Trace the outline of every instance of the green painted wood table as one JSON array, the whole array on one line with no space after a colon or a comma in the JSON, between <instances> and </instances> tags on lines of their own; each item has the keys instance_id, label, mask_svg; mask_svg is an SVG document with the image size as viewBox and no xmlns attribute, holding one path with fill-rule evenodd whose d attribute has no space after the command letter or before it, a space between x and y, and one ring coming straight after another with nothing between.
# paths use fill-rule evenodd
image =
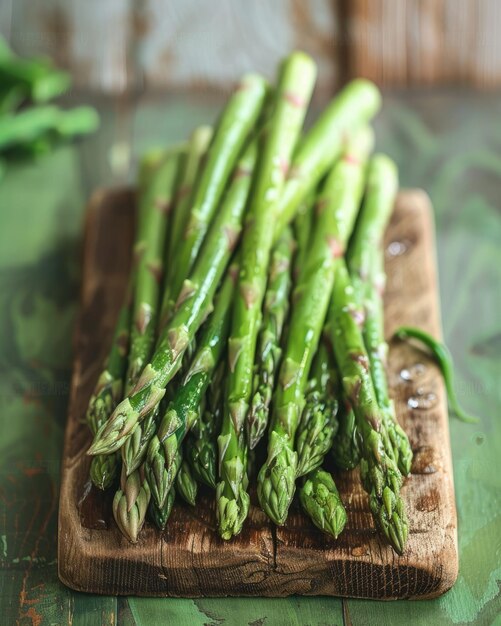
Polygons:
<instances>
[{"instance_id":1,"label":"green painted wood table","mask_svg":"<svg viewBox=\"0 0 501 626\"><path fill-rule=\"evenodd\" d=\"M62 148L35 163L11 165L0 183L0 468L0 623L5 624L123 624L229 625L434 624L501 624L501 416L501 96L465 93L386 94L384 110L377 120L378 147L393 156L400 165L402 186L426 188L435 206L444 334L457 362L459 395L468 410L481 415L479 424L473 426L450 420L459 524L460 574L455 587L443 597L431 601L382 603L328 598L246 599L149 599L101 597L71 592L58 581L56 556L59 473L72 355L72 332L78 300L83 213L87 197L96 185L121 183L131 176L138 154L150 144L183 138L194 124L214 119L218 102L179 98L136 101L132 107L122 101L101 101L102 125L100 133L76 146Z\"/></svg>"}]
</instances>

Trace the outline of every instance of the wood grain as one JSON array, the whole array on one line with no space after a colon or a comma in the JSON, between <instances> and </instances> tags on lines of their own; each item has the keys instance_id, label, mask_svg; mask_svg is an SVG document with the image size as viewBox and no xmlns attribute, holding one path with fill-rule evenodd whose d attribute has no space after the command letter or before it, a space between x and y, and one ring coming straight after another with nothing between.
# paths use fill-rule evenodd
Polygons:
<instances>
[{"instance_id":1,"label":"wood grain","mask_svg":"<svg viewBox=\"0 0 501 626\"><path fill-rule=\"evenodd\" d=\"M210 494L203 495L195 510L178 503L163 535L147 524L136 546L128 543L113 525L108 498L92 501L94 523L89 525L82 499L90 459L84 454L90 438L82 419L110 337L126 279L133 230L134 194L129 189L97 193L87 215L81 314L75 341L75 363L64 453L59 518L59 576L65 584L77 590L96 593L159 596L243 596L336 595L382 599L435 597L449 589L456 579L458 563L455 506L445 392L439 374L425 354L412 346L391 342L388 374L399 418L409 434L415 455L413 471L403 490L410 520L410 536L404 556L398 557L377 535L356 472L337 474L340 491L349 513L348 527L337 542L318 532L294 506L286 526L275 529L256 505L255 493L250 515L241 535L230 543L221 541L215 531L215 512ZM401 191L386 239L388 284L385 301L388 338L400 324L417 325L440 337L432 214L427 196L419 191ZM430 406L426 409L410 409L409 397ZM414 380L407 381L400 374L406 369Z\"/></svg>"},{"instance_id":2,"label":"wood grain","mask_svg":"<svg viewBox=\"0 0 501 626\"><path fill-rule=\"evenodd\" d=\"M321 79L316 92L318 97L327 97L332 91L332 86L355 76L365 76L383 85L400 86L435 85L447 83L494 87L501 84L501 41L498 35L501 24L501 6L498 0L334 0L275 0L271 3L264 0L220 0L217 12L209 0L144 0L134 2L89 0L3 0L0 4L0 31L21 55L50 55L57 64L70 70L77 87L107 93L170 90L188 90L198 92L229 89L245 71L255 70L272 79L279 60L296 47L305 50L318 61Z\"/></svg>"}]
</instances>

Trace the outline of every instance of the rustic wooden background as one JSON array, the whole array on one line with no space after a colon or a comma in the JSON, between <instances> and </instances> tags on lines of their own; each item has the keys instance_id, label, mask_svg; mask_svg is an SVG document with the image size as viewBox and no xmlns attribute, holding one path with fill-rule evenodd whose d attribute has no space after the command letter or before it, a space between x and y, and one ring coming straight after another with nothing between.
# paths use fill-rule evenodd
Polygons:
<instances>
[{"instance_id":1,"label":"rustic wooden background","mask_svg":"<svg viewBox=\"0 0 501 626\"><path fill-rule=\"evenodd\" d=\"M322 77L322 89L330 92L333 87L354 75L364 75L384 85L403 86L442 84L468 84L484 88L501 85L501 2L497 0L220 0L113 0L0 0L0 32L9 39L16 50L21 54L46 53L74 73L76 87L109 93L118 93L146 88L150 90L194 90L227 88L243 72L251 68L269 74L279 59L296 46L305 49L318 60Z\"/></svg>"}]
</instances>

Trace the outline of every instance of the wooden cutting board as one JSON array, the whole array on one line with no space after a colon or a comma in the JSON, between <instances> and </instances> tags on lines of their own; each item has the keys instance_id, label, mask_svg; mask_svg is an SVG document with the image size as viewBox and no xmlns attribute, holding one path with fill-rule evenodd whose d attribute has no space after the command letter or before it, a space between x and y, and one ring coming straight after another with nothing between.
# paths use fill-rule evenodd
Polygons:
<instances>
[{"instance_id":1,"label":"wooden cutting board","mask_svg":"<svg viewBox=\"0 0 501 626\"><path fill-rule=\"evenodd\" d=\"M409 435L415 455L412 472L403 490L410 522L410 534L404 556L397 556L384 542L374 528L366 496L359 483L358 471L337 474L337 481L350 521L337 542L316 529L294 504L285 527L278 528L269 522L257 505L255 492L251 496L253 506L241 535L230 542L220 540L215 530L215 510L211 492L203 492L195 509L177 502L163 534L147 523L136 546L129 543L117 530L111 512L111 495L89 490L87 479L90 459L85 453L91 439L83 420L87 404L105 356L126 283L133 232L135 196L132 190L99 191L92 200L87 215L80 317L75 338L75 362L63 459L59 519L59 579L76 590L95 593L158 596L248 596L327 595L385 599L437 597L451 587L457 576L458 561L455 506L446 400L440 374L423 351L399 342L390 343L389 380L399 419ZM421 190L401 191L386 237L387 288L385 297L387 337L400 325L416 325L440 337L440 326L432 212L428 198Z\"/></svg>"}]
</instances>

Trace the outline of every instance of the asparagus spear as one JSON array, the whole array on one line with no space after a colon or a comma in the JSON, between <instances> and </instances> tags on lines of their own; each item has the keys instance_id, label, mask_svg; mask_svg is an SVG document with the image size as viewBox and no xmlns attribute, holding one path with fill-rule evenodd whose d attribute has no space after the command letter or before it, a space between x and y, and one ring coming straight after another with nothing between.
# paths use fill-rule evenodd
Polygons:
<instances>
[{"instance_id":1,"label":"asparagus spear","mask_svg":"<svg viewBox=\"0 0 501 626\"><path fill-rule=\"evenodd\" d=\"M302 476L311 472L322 465L325 456L332 446L333 440L338 428L337 416L338 404L335 393L335 373L330 362L330 356L324 343L321 343L313 362L312 369L313 373L310 379L304 408L301 417L296 435L295 447L298 455L297 476Z\"/></svg>"},{"instance_id":2,"label":"asparagus spear","mask_svg":"<svg viewBox=\"0 0 501 626\"><path fill-rule=\"evenodd\" d=\"M189 437L189 441L186 447L186 453L194 477L201 483L205 484L211 488L216 490L217 474L217 437L220 431L222 416L222 403L224 380L226 373L226 364L221 362L215 372L206 394L206 406L199 419L192 427Z\"/></svg>"},{"instance_id":3,"label":"asparagus spear","mask_svg":"<svg viewBox=\"0 0 501 626\"><path fill-rule=\"evenodd\" d=\"M354 288L350 281L345 261L341 258L336 261L336 272L330 314L332 338L336 359L341 373L344 390L353 407L360 439L361 457L360 467L362 482L369 495L370 508L375 522L397 553L402 554L408 534L408 525L403 502L400 496L402 476L393 458L389 455L384 443L385 428L383 411L379 408L370 372L370 363L358 322L361 317L360 305L357 300Z\"/></svg>"},{"instance_id":4,"label":"asparagus spear","mask_svg":"<svg viewBox=\"0 0 501 626\"><path fill-rule=\"evenodd\" d=\"M123 396L124 386L124 380L127 368L127 359L129 351L129 340L131 316L132 296L136 278L137 264L133 263L125 298L119 315L109 356L105 367L99 378L89 402L86 418L93 436L103 424L105 424L115 407ZM90 476L93 483L100 489L105 489L110 486L114 479L119 465L119 457L115 454L108 455L97 455L92 459L90 469ZM141 187L145 188L149 184L157 166L165 156L165 151L151 150L141 159L139 178ZM144 211L140 211L135 245L139 244L143 227L142 222L145 216ZM132 460L125 466L130 468ZM134 469L140 464L136 463Z\"/></svg>"},{"instance_id":5,"label":"asparagus spear","mask_svg":"<svg viewBox=\"0 0 501 626\"><path fill-rule=\"evenodd\" d=\"M116 405L122 397L124 376L126 371L129 337L129 327L131 314L130 299L130 286L123 305L120 310L110 349L105 366L99 377L90 399L86 414L86 421L91 431L94 435L106 421Z\"/></svg>"},{"instance_id":6,"label":"asparagus spear","mask_svg":"<svg viewBox=\"0 0 501 626\"><path fill-rule=\"evenodd\" d=\"M284 324L288 311L291 282L291 260L293 249L293 242L291 230L287 227L273 250L268 275L268 284L263 306L263 319L258 339L256 363L256 370L254 374L253 394L246 422L249 447L253 450L264 434L268 421L268 413L281 353L280 343Z\"/></svg>"},{"instance_id":7,"label":"asparagus spear","mask_svg":"<svg viewBox=\"0 0 501 626\"><path fill-rule=\"evenodd\" d=\"M478 418L467 414L461 407L454 390L454 372L452 356L446 346L421 329L410 327L401 327L396 331L394 336L402 340L414 339L422 343L429 349L440 369L445 383L449 404L458 419L467 423L478 423Z\"/></svg>"},{"instance_id":8,"label":"asparagus spear","mask_svg":"<svg viewBox=\"0 0 501 626\"><path fill-rule=\"evenodd\" d=\"M120 311L115 329L111 347L105 366L99 377L89 402L86 414L86 420L92 434L95 435L101 426L106 423L114 408L122 397L127 363L131 309L130 299L134 273L132 272L125 299ZM107 488L113 483L119 467L119 459L115 453L111 455L97 455L92 459L89 472L92 483L98 488L103 490Z\"/></svg>"},{"instance_id":9,"label":"asparagus spear","mask_svg":"<svg viewBox=\"0 0 501 626\"><path fill-rule=\"evenodd\" d=\"M164 530L171 513L175 498L175 491L173 487L167 495L167 496L162 507L159 508L154 498L151 497L148 512L150 517L159 530Z\"/></svg>"},{"instance_id":10,"label":"asparagus spear","mask_svg":"<svg viewBox=\"0 0 501 626\"><path fill-rule=\"evenodd\" d=\"M166 238L168 215L172 207L182 147L177 147L168 153L165 159L160 163L151 176L149 182L141 192L140 220L138 237L134 249L136 260L136 279L134 292L133 319L126 389L128 393L134 386L144 366L148 361L154 344L159 286L163 269L163 252Z\"/></svg>"},{"instance_id":11,"label":"asparagus spear","mask_svg":"<svg viewBox=\"0 0 501 626\"><path fill-rule=\"evenodd\" d=\"M301 268L304 267L309 251L309 245L313 222L313 207L315 203L316 194L312 192L307 197L299 206L293 224L293 231L297 246L294 259L294 268L293 272L295 281L299 278Z\"/></svg>"},{"instance_id":12,"label":"asparagus spear","mask_svg":"<svg viewBox=\"0 0 501 626\"><path fill-rule=\"evenodd\" d=\"M336 465L344 470L349 470L353 469L359 464L360 458L360 453L356 427L356 421L354 412L345 396L343 392L338 395L342 400L339 407L337 416L339 427L333 442L332 451L332 456Z\"/></svg>"},{"instance_id":13,"label":"asparagus spear","mask_svg":"<svg viewBox=\"0 0 501 626\"><path fill-rule=\"evenodd\" d=\"M178 470L176 478L176 491L186 502L192 506L195 506L198 492L198 484L193 475L189 464L184 458Z\"/></svg>"},{"instance_id":14,"label":"asparagus spear","mask_svg":"<svg viewBox=\"0 0 501 626\"><path fill-rule=\"evenodd\" d=\"M303 123L316 75L315 63L304 53L294 53L283 63L271 113L264 138L251 199L249 219L242 242L242 252L239 281L232 313L232 323L229 344L229 371L221 434L218 438L220 477L216 492L219 533L223 539L228 539L239 533L248 512L249 498L246 492L246 463L247 453L243 429L252 390L252 373L263 298L266 286L267 269L273 240L272 224L277 215L277 206L285 181L291 156Z\"/></svg>"},{"instance_id":15,"label":"asparagus spear","mask_svg":"<svg viewBox=\"0 0 501 626\"><path fill-rule=\"evenodd\" d=\"M89 470L89 476L93 484L98 488L102 490L108 489L113 483L116 477L120 467L120 460L117 453L110 455L99 455L93 458Z\"/></svg>"},{"instance_id":16,"label":"asparagus spear","mask_svg":"<svg viewBox=\"0 0 501 626\"><path fill-rule=\"evenodd\" d=\"M98 432L88 454L110 453L119 448L130 435L135 425L156 407L164 395L166 386L178 370L184 353L202 323L240 234L243 214L250 186L252 172L256 157L256 145L250 144L237 166L233 180L189 279L185 281L176 306L176 311L169 323L161 332L151 363L146 366L136 386L126 399L120 403L108 421Z\"/></svg>"},{"instance_id":17,"label":"asparagus spear","mask_svg":"<svg viewBox=\"0 0 501 626\"><path fill-rule=\"evenodd\" d=\"M297 454L294 450L294 440L298 424L305 402L304 393L313 357L316 351L326 315L333 283L336 259L343 254L356 217L363 190L365 163L373 141L372 135L368 128L350 141L344 156L335 166L323 186L317 205L318 214L312 236L311 251L294 292L289 328L272 409L273 419L268 442L268 458L258 474L258 496L263 510L276 523L281 525L285 522L290 504L294 495L297 470Z\"/></svg>"},{"instance_id":18,"label":"asparagus spear","mask_svg":"<svg viewBox=\"0 0 501 626\"><path fill-rule=\"evenodd\" d=\"M143 468L139 468L130 475L128 477L123 469L122 474L120 487L116 493L113 502L113 515L118 526L123 535L129 539L132 543L136 543L138 535L144 523L147 510L150 499L150 491L148 483L145 479Z\"/></svg>"},{"instance_id":19,"label":"asparagus spear","mask_svg":"<svg viewBox=\"0 0 501 626\"><path fill-rule=\"evenodd\" d=\"M393 208L398 186L396 165L384 155L374 155L369 167L367 191L360 217L352 239L348 256L348 265L355 294L365 308L363 327L364 340L370 360L370 371L379 407L382 409L385 429L388 436L384 438L388 453L392 454L401 472L405 476L409 474L412 460L412 450L406 434L397 422L393 402L390 400L385 367L386 363L387 346L384 336L384 319L382 295L385 281L381 243L383 235Z\"/></svg>"},{"instance_id":20,"label":"asparagus spear","mask_svg":"<svg viewBox=\"0 0 501 626\"><path fill-rule=\"evenodd\" d=\"M166 324L179 293L196 259L210 223L222 198L228 181L243 147L253 130L259 118L267 92L267 85L265 80L257 74L249 74L243 77L222 113L206 156L206 161L197 183L191 202L190 215L176 251L176 270L172 273L170 283L163 294L161 324Z\"/></svg>"},{"instance_id":21,"label":"asparagus spear","mask_svg":"<svg viewBox=\"0 0 501 626\"><path fill-rule=\"evenodd\" d=\"M331 535L336 539L343 530L347 520L347 514L332 476L327 471L320 469L314 469L305 479L299 491L300 500L302 507L313 522L319 529Z\"/></svg>"},{"instance_id":22,"label":"asparagus spear","mask_svg":"<svg viewBox=\"0 0 501 626\"><path fill-rule=\"evenodd\" d=\"M130 474L142 464L145 459L149 443L157 430L158 424L158 409L148 414L143 422L136 425L131 435L124 443L121 449L122 461L128 476Z\"/></svg>"},{"instance_id":23,"label":"asparagus spear","mask_svg":"<svg viewBox=\"0 0 501 626\"><path fill-rule=\"evenodd\" d=\"M275 238L279 237L285 225L293 219L298 207L317 186L320 181L341 154L346 137L355 132L369 121L379 110L381 99L380 93L374 84L364 79L355 79L345 86L326 108L301 141L295 153L289 175L279 202L278 218L275 225Z\"/></svg>"},{"instance_id":24,"label":"asparagus spear","mask_svg":"<svg viewBox=\"0 0 501 626\"><path fill-rule=\"evenodd\" d=\"M157 433L150 441L145 466L152 493L158 505L162 505L177 473L179 463L178 456L181 444L186 434L199 418L201 410L201 405L213 373L222 355L228 333L230 304L233 294L237 268L232 266L229 271L216 300L215 308L204 329L197 351L190 368L162 420Z\"/></svg>"},{"instance_id":25,"label":"asparagus spear","mask_svg":"<svg viewBox=\"0 0 501 626\"><path fill-rule=\"evenodd\" d=\"M177 200L169 229L170 233L169 242L167 249L168 260L166 264L168 270L165 277L165 289L169 285L172 274L177 271L176 252L189 216L190 203L197 177L202 169L205 155L213 134L213 129L209 126L199 126L193 132L190 138L188 150L185 161L177 192Z\"/></svg>"}]
</instances>

